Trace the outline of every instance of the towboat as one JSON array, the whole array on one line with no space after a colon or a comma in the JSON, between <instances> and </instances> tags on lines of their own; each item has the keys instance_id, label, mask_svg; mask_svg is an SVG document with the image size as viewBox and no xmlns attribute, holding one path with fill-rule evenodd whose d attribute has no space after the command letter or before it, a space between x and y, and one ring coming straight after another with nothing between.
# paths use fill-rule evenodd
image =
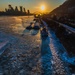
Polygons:
<instances>
[{"instance_id":1,"label":"towboat","mask_svg":"<svg viewBox=\"0 0 75 75\"><path fill-rule=\"evenodd\" d=\"M48 30L47 32L46 28L43 28L41 31L41 36L44 37L48 37Z\"/></svg>"},{"instance_id":2,"label":"towboat","mask_svg":"<svg viewBox=\"0 0 75 75\"><path fill-rule=\"evenodd\" d=\"M29 30L33 29L34 24L33 23L32 21L29 26L28 26L25 28Z\"/></svg>"},{"instance_id":3,"label":"towboat","mask_svg":"<svg viewBox=\"0 0 75 75\"><path fill-rule=\"evenodd\" d=\"M38 26L34 26L33 29L35 30L39 30L41 28Z\"/></svg>"},{"instance_id":4,"label":"towboat","mask_svg":"<svg viewBox=\"0 0 75 75\"><path fill-rule=\"evenodd\" d=\"M31 24L30 26L27 26L26 29L31 30L32 28Z\"/></svg>"}]
</instances>

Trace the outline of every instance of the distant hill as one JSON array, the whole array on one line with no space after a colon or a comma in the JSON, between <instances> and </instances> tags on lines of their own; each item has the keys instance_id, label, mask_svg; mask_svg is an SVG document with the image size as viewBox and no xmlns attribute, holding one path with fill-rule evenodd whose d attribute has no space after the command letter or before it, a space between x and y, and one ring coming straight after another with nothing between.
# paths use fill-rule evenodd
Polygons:
<instances>
[{"instance_id":1,"label":"distant hill","mask_svg":"<svg viewBox=\"0 0 75 75\"><path fill-rule=\"evenodd\" d=\"M51 12L49 13L51 14L61 16L66 15L64 16L71 15L75 16L75 0L66 0L63 4L56 8Z\"/></svg>"}]
</instances>

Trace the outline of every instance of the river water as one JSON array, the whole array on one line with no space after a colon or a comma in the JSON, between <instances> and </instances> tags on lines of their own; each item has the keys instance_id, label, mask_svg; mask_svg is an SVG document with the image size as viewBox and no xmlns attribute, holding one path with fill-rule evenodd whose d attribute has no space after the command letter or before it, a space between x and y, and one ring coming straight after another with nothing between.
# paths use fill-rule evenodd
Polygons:
<instances>
[{"instance_id":1,"label":"river water","mask_svg":"<svg viewBox=\"0 0 75 75\"><path fill-rule=\"evenodd\" d=\"M10 45L0 57L0 75L67 75L66 73L65 66L62 61L61 59L60 61L59 54L57 54L58 50L56 47L58 47L57 44L58 41L54 38L57 38L54 36L55 34L50 32L51 35L46 38L42 38L41 35L40 30L36 30L32 29L33 30L27 30L26 27L30 25L31 22L36 25L40 25L40 23L33 21L34 17L32 16L23 16L11 17L3 16L5 17L0 17L0 40L4 40L4 39L9 41ZM55 41L55 46L54 44Z\"/></svg>"},{"instance_id":2,"label":"river water","mask_svg":"<svg viewBox=\"0 0 75 75\"><path fill-rule=\"evenodd\" d=\"M9 41L10 45L5 51L0 58L1 63L0 64L0 74L11 75L36 75L36 74L40 75L42 73L41 68L41 63L40 59L41 55L41 41L40 32L38 29L37 31L32 29L33 30L26 30L26 27L30 25L31 21L32 22L34 23L33 19L35 18L32 16L24 16L14 17L16 16L12 17L8 17L4 16L6 17L0 17L0 39L1 39L5 40L4 39ZM40 24L38 23L37 23L35 24Z\"/></svg>"},{"instance_id":3,"label":"river water","mask_svg":"<svg viewBox=\"0 0 75 75\"><path fill-rule=\"evenodd\" d=\"M14 17L16 16L12 17L8 17L6 16L4 17L0 17L0 31L10 32L14 33L21 34L25 28L27 26L31 23L29 22L33 22L33 18L35 17L31 16L24 16Z\"/></svg>"}]
</instances>

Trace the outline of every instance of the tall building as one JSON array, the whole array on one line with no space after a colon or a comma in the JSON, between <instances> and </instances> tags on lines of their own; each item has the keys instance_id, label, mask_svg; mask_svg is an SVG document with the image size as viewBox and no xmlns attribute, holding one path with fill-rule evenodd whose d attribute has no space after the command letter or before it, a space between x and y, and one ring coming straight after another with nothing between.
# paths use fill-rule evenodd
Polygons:
<instances>
[{"instance_id":1,"label":"tall building","mask_svg":"<svg viewBox=\"0 0 75 75\"><path fill-rule=\"evenodd\" d=\"M8 11L6 7L5 10L6 13Z\"/></svg>"},{"instance_id":2,"label":"tall building","mask_svg":"<svg viewBox=\"0 0 75 75\"><path fill-rule=\"evenodd\" d=\"M23 12L23 8L24 7L20 6L20 12Z\"/></svg>"},{"instance_id":3,"label":"tall building","mask_svg":"<svg viewBox=\"0 0 75 75\"><path fill-rule=\"evenodd\" d=\"M27 13L30 14L30 12L31 11L27 10Z\"/></svg>"},{"instance_id":4,"label":"tall building","mask_svg":"<svg viewBox=\"0 0 75 75\"><path fill-rule=\"evenodd\" d=\"M15 6L15 11L19 11L17 6Z\"/></svg>"},{"instance_id":5,"label":"tall building","mask_svg":"<svg viewBox=\"0 0 75 75\"><path fill-rule=\"evenodd\" d=\"M9 4L9 6L8 4L9 10L14 11L13 7Z\"/></svg>"},{"instance_id":6,"label":"tall building","mask_svg":"<svg viewBox=\"0 0 75 75\"><path fill-rule=\"evenodd\" d=\"M10 10L12 6L9 4L8 6Z\"/></svg>"},{"instance_id":7,"label":"tall building","mask_svg":"<svg viewBox=\"0 0 75 75\"><path fill-rule=\"evenodd\" d=\"M24 11L26 14L26 9L24 7Z\"/></svg>"}]
</instances>

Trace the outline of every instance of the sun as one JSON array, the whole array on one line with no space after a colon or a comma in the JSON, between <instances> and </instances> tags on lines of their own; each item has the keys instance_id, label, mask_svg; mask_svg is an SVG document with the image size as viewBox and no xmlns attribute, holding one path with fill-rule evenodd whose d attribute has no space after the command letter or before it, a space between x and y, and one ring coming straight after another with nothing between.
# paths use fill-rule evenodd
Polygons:
<instances>
[{"instance_id":1,"label":"sun","mask_svg":"<svg viewBox=\"0 0 75 75\"><path fill-rule=\"evenodd\" d=\"M42 12L43 11L45 10L45 6L43 4L41 7Z\"/></svg>"}]
</instances>

